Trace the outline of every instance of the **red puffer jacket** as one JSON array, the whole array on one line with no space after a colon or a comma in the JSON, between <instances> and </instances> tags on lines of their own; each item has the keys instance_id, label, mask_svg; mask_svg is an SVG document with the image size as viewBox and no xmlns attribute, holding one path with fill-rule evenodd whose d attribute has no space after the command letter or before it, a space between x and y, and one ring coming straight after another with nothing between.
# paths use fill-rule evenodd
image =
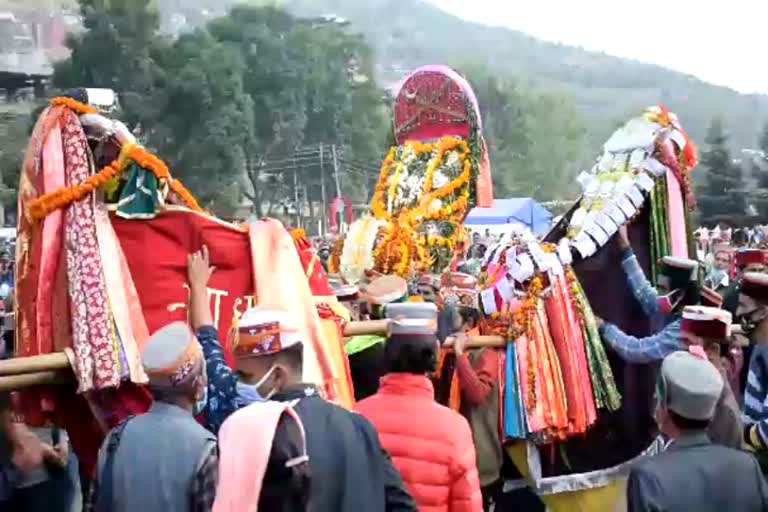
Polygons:
<instances>
[{"instance_id":1,"label":"red puffer jacket","mask_svg":"<svg viewBox=\"0 0 768 512\"><path fill-rule=\"evenodd\" d=\"M417 504L420 512L482 512L482 500L471 430L464 417L434 401L433 385L427 377L413 374L393 373L383 377L378 393L358 403L354 409L372 422L379 434L383 447L389 452L407 487Z\"/></svg>"}]
</instances>

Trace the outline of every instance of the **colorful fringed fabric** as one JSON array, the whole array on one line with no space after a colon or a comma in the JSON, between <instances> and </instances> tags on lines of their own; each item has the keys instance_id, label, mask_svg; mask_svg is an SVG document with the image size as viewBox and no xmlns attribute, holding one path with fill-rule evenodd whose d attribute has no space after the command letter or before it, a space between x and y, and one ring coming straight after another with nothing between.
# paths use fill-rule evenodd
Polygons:
<instances>
[{"instance_id":1,"label":"colorful fringed fabric","mask_svg":"<svg viewBox=\"0 0 768 512\"><path fill-rule=\"evenodd\" d=\"M618 410L621 405L621 396L617 388L614 378L595 320L594 314L579 282L574 280L570 289L573 301L580 313L581 325L587 351L593 393L597 408L613 411Z\"/></svg>"},{"instance_id":2,"label":"colorful fringed fabric","mask_svg":"<svg viewBox=\"0 0 768 512\"><path fill-rule=\"evenodd\" d=\"M536 390L541 393L534 398L542 403L545 427L543 434L545 439L549 437L562 438L568 427L569 422L567 408L567 402L560 363L550 333L544 302L540 300L531 324L531 333L529 337L536 347L536 357L531 359L535 363L536 371L535 380L538 385Z\"/></svg>"},{"instance_id":3,"label":"colorful fringed fabric","mask_svg":"<svg viewBox=\"0 0 768 512\"><path fill-rule=\"evenodd\" d=\"M508 343L505 365L505 393L503 394L504 404L503 416L504 434L506 438L523 439L527 437L527 430L525 410L520 383L516 343Z\"/></svg>"},{"instance_id":4,"label":"colorful fringed fabric","mask_svg":"<svg viewBox=\"0 0 768 512\"><path fill-rule=\"evenodd\" d=\"M544 301L549 321L550 332L560 364L567 399L568 415L568 422L567 435L584 433L588 426L595 422L596 416L589 373L583 351L584 343L580 336L576 336L581 330L576 319L569 314L570 302L563 280L556 276L552 276L551 294Z\"/></svg>"},{"instance_id":5,"label":"colorful fringed fabric","mask_svg":"<svg viewBox=\"0 0 768 512\"><path fill-rule=\"evenodd\" d=\"M559 360L567 398L567 405L569 424L566 434L570 435L585 432L588 426L596 422L596 413L591 383L581 331L581 327L573 311L564 276L551 276L551 294L544 300L549 321L550 331Z\"/></svg>"}]
</instances>

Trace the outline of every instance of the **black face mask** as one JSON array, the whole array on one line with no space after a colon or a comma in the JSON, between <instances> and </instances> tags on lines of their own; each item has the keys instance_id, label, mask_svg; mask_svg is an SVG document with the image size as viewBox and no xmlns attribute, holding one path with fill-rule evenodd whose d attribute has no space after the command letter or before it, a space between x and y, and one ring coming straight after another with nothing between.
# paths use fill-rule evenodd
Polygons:
<instances>
[{"instance_id":1,"label":"black face mask","mask_svg":"<svg viewBox=\"0 0 768 512\"><path fill-rule=\"evenodd\" d=\"M749 336L766 317L766 311L761 307L749 312L742 315L741 318L740 323L745 335Z\"/></svg>"},{"instance_id":2,"label":"black face mask","mask_svg":"<svg viewBox=\"0 0 768 512\"><path fill-rule=\"evenodd\" d=\"M750 336L757 326L757 323L753 322L746 314L741 317L740 323L742 330L746 336Z\"/></svg>"}]
</instances>

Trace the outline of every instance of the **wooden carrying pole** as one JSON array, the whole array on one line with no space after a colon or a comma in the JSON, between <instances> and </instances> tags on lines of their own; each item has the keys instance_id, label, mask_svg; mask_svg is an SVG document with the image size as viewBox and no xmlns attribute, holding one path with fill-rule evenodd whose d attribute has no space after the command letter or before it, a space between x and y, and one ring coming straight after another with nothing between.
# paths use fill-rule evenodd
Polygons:
<instances>
[{"instance_id":1,"label":"wooden carrying pole","mask_svg":"<svg viewBox=\"0 0 768 512\"><path fill-rule=\"evenodd\" d=\"M0 361L0 392L20 389L33 386L55 384L60 384L72 380L72 374L69 360L63 351L50 354L17 358ZM379 334L386 334L389 320L375 320L369 321L351 322L345 325L343 333L345 337L360 335ZM470 348L489 347L502 347L506 346L506 340L500 336L470 336L466 347ZM453 338L448 338L444 345L452 346Z\"/></svg>"}]
</instances>

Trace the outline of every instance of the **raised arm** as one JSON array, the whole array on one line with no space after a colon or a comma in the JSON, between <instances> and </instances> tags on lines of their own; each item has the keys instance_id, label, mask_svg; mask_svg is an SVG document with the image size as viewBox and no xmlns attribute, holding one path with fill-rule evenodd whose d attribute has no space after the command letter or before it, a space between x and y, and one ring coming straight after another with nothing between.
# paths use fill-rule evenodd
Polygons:
<instances>
[{"instance_id":1,"label":"raised arm","mask_svg":"<svg viewBox=\"0 0 768 512\"><path fill-rule=\"evenodd\" d=\"M616 351L623 360L633 363L647 363L661 360L672 352L680 349L680 320L676 320L668 325L661 331L655 335L639 338L625 333L614 324L604 323L598 328L602 338L612 349Z\"/></svg>"},{"instance_id":2,"label":"raised arm","mask_svg":"<svg viewBox=\"0 0 768 512\"><path fill-rule=\"evenodd\" d=\"M208 403L205 410L206 425L212 432L217 433L225 419L238 408L237 399L237 377L226 363L216 327L214 326L207 292L207 284L215 269L210 264L210 259L207 247L203 247L201 251L190 255L188 261L188 275L191 294L190 313L191 325L196 332L205 357L208 382Z\"/></svg>"},{"instance_id":3,"label":"raised arm","mask_svg":"<svg viewBox=\"0 0 768 512\"><path fill-rule=\"evenodd\" d=\"M626 225L619 228L618 237L618 242L622 251L621 260L621 264L627 278L628 283L634 296L641 306L645 315L650 318L654 318L661 313L657 304L658 293L647 279L632 249L628 238Z\"/></svg>"}]
</instances>

